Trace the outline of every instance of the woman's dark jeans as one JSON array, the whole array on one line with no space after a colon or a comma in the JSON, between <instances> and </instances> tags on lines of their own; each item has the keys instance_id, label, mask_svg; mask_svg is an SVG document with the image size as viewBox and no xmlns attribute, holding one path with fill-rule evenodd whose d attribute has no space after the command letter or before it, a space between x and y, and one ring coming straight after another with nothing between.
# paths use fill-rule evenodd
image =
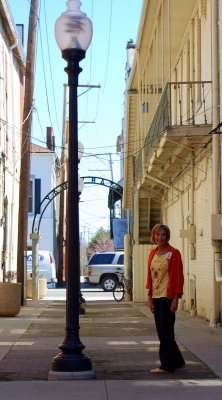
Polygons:
<instances>
[{"instance_id":1,"label":"woman's dark jeans","mask_svg":"<svg viewBox=\"0 0 222 400\"><path fill-rule=\"evenodd\" d=\"M170 311L170 308L172 301L171 299L163 298L153 298L154 311L154 315L156 327L159 339L160 340L159 355L161 365L160 367L167 371L173 371L177 368L179 368L185 364L184 360L181 353L175 340L174 330L175 318L175 313Z\"/></svg>"}]
</instances>

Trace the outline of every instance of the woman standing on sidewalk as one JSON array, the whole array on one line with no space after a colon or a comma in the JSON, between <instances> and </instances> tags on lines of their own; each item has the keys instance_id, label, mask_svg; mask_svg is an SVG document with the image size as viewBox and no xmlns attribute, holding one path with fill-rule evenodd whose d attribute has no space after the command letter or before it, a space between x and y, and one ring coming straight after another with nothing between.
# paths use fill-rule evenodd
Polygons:
<instances>
[{"instance_id":1,"label":"woman standing on sidewalk","mask_svg":"<svg viewBox=\"0 0 222 400\"><path fill-rule=\"evenodd\" d=\"M177 368L182 367L185 363L181 353L175 340L174 330L175 318L175 313L178 307L178 301L181 297L183 293L183 285L184 281L183 272L183 266L180 252L169 244L170 232L168 226L162 224L158 224L153 227L151 234L151 241L158 246L151 250L148 259L148 272L146 289L148 289L148 306L154 315L155 323L160 343L159 352L160 364L160 368L151 369L152 373L172 372Z\"/></svg>"}]
</instances>

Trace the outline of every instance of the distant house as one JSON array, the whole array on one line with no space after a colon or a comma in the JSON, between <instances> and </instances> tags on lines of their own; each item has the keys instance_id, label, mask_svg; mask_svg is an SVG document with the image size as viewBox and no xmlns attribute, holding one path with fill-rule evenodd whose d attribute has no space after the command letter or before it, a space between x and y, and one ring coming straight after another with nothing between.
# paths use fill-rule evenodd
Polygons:
<instances>
[{"instance_id":1,"label":"distant house","mask_svg":"<svg viewBox=\"0 0 222 400\"><path fill-rule=\"evenodd\" d=\"M0 281L4 280L5 273L10 270L16 271L17 267L17 247L18 225L19 189L20 175L21 140L23 109L24 99L24 89L23 85L25 70L25 58L21 39L17 32L16 26L13 20L7 1L0 1L0 105L0 266Z\"/></svg>"},{"instance_id":2,"label":"distant house","mask_svg":"<svg viewBox=\"0 0 222 400\"><path fill-rule=\"evenodd\" d=\"M32 231L33 222L35 215L38 222L41 219L39 230L41 238L39 244L39 250L50 250L57 258L57 229L56 206L58 200L55 196L51 201L44 202L40 208L40 204L47 194L51 192L58 184L59 168L59 161L55 151L54 139L51 128L47 128L47 147L42 147L32 143L31 148L30 173L29 205L28 224L28 248L31 248L32 244L30 238L30 234Z\"/></svg>"}]
</instances>

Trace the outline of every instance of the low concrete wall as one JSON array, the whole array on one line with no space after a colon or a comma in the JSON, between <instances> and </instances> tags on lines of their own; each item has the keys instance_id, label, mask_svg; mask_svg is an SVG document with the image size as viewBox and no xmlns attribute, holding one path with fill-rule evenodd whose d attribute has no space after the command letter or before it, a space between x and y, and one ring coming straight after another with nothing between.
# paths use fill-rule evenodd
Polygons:
<instances>
[{"instance_id":1,"label":"low concrete wall","mask_svg":"<svg viewBox=\"0 0 222 400\"><path fill-rule=\"evenodd\" d=\"M47 279L43 278L39 278L39 299L43 299L46 295L47 285ZM32 298L32 279L27 279L27 298L33 299Z\"/></svg>"}]
</instances>

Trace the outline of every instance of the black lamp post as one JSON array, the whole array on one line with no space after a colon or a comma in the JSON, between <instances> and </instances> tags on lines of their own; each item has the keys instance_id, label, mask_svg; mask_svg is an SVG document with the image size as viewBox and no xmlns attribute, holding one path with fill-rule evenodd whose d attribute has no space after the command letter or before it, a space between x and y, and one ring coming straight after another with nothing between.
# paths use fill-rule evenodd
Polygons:
<instances>
[{"instance_id":1,"label":"black lamp post","mask_svg":"<svg viewBox=\"0 0 222 400\"><path fill-rule=\"evenodd\" d=\"M82 295L81 290L80 288L79 290L79 314L81 315L85 314L85 310L82 306L82 303L85 303L85 300ZM80 200L80 197L84 187L84 180L80 178L79 174L78 177L78 195ZM78 142L78 162L80 162L83 155L84 148L81 142Z\"/></svg>"},{"instance_id":2,"label":"black lamp post","mask_svg":"<svg viewBox=\"0 0 222 400\"><path fill-rule=\"evenodd\" d=\"M78 164L79 160L78 149L78 113L77 96L78 78L79 74L82 70L79 66L79 62L85 58L85 53L91 43L92 35L92 24L89 18L80 10L81 2L78 0L67 0L67 11L61 14L55 25L55 35L57 43L62 52L62 56L67 62L67 66L65 69L68 75L69 97L69 144L68 167L68 238L67 249L68 253L67 278L66 319L66 334L63 342L59 347L61 351L52 361L52 368L49 374L49 380L72 379L87 379L94 378L95 374L92 368L91 360L82 353L85 347L82 343L79 336L79 303L80 281L80 257L79 234L79 211L78 207L79 199L79 193Z\"/></svg>"}]
</instances>

